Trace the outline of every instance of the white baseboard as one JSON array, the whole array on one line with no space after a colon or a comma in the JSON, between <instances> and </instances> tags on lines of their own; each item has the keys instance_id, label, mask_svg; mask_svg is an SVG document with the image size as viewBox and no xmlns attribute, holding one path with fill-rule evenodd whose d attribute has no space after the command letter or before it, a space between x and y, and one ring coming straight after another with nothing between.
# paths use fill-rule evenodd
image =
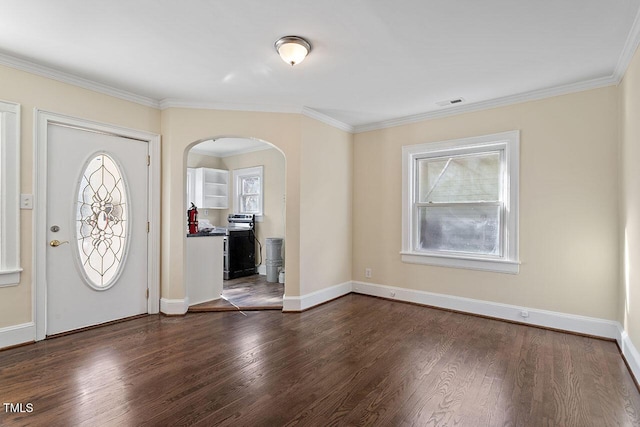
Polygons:
<instances>
[{"instance_id":1,"label":"white baseboard","mask_svg":"<svg viewBox=\"0 0 640 427\"><path fill-rule=\"evenodd\" d=\"M266 265L262 264L260 264L257 268L257 273L260 275L265 275L267 274L267 270Z\"/></svg>"},{"instance_id":2,"label":"white baseboard","mask_svg":"<svg viewBox=\"0 0 640 427\"><path fill-rule=\"evenodd\" d=\"M169 315L184 315L188 311L189 305L189 300L187 296L185 299L171 299L161 298L160 303L160 310L162 314Z\"/></svg>"},{"instance_id":3,"label":"white baseboard","mask_svg":"<svg viewBox=\"0 0 640 427\"><path fill-rule=\"evenodd\" d=\"M0 329L0 349L26 343L35 342L35 337L36 331L34 322L27 323L1 328Z\"/></svg>"},{"instance_id":4,"label":"white baseboard","mask_svg":"<svg viewBox=\"0 0 640 427\"><path fill-rule=\"evenodd\" d=\"M493 302L459 297L416 290L354 281L352 285L353 292L363 294L442 308L486 316L538 326L618 340L620 336L619 323L615 321L529 308L510 305ZM521 315L523 311L528 313L528 318Z\"/></svg>"},{"instance_id":5,"label":"white baseboard","mask_svg":"<svg viewBox=\"0 0 640 427\"><path fill-rule=\"evenodd\" d=\"M631 341L626 331L625 332L620 324L620 336L619 345L622 352L629 366L629 367L637 382L640 382L640 354Z\"/></svg>"},{"instance_id":6,"label":"white baseboard","mask_svg":"<svg viewBox=\"0 0 640 427\"><path fill-rule=\"evenodd\" d=\"M347 294L352 292L352 282L347 282L301 296L289 296L285 295L283 298L283 312L299 312Z\"/></svg>"}]
</instances>

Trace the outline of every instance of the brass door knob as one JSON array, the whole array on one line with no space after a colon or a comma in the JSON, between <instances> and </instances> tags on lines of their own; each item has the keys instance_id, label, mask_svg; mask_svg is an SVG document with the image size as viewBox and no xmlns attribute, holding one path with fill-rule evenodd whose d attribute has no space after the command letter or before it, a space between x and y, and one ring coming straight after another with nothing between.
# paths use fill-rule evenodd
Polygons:
<instances>
[{"instance_id":1,"label":"brass door knob","mask_svg":"<svg viewBox=\"0 0 640 427\"><path fill-rule=\"evenodd\" d=\"M57 247L63 244L68 243L70 242L68 241L62 241L62 242L58 240L53 240L48 244L52 247Z\"/></svg>"}]
</instances>

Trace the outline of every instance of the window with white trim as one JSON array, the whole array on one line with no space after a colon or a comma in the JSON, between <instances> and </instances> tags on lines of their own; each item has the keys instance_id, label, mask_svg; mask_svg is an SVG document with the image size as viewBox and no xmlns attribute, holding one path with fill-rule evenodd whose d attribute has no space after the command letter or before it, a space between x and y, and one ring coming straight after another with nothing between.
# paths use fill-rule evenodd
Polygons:
<instances>
[{"instance_id":1,"label":"window with white trim","mask_svg":"<svg viewBox=\"0 0 640 427\"><path fill-rule=\"evenodd\" d=\"M403 224L402 258L403 262L493 271L508 273L519 273L518 246L518 203L519 131L477 137L407 146L403 147Z\"/></svg>"},{"instance_id":2,"label":"window with white trim","mask_svg":"<svg viewBox=\"0 0 640 427\"><path fill-rule=\"evenodd\" d=\"M0 100L0 287L17 285L20 281L20 274L22 270L20 266L19 223L19 180L20 174L19 137L20 105Z\"/></svg>"},{"instance_id":3,"label":"window with white trim","mask_svg":"<svg viewBox=\"0 0 640 427\"><path fill-rule=\"evenodd\" d=\"M237 169L233 171L235 213L255 214L257 216L263 215L263 166L256 166L256 167Z\"/></svg>"}]
</instances>

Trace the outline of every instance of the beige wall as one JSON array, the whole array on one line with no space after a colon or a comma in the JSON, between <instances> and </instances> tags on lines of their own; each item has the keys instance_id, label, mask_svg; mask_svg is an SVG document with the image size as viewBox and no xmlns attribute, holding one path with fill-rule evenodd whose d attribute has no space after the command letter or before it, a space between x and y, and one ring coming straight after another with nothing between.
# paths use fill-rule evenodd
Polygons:
<instances>
[{"instance_id":1,"label":"beige wall","mask_svg":"<svg viewBox=\"0 0 640 427\"><path fill-rule=\"evenodd\" d=\"M637 51L625 75L620 88L620 231L621 260L620 289L620 320L636 348L640 348L640 169L639 165L640 153L640 51Z\"/></svg>"},{"instance_id":2,"label":"beige wall","mask_svg":"<svg viewBox=\"0 0 640 427\"><path fill-rule=\"evenodd\" d=\"M609 87L578 93L359 134L355 135L354 158L354 209L353 280L363 281L495 302L614 320L618 318L617 285L618 281L617 134L617 88ZM520 160L520 274L514 275L402 263L400 259L401 241L401 146L495 133L520 129L521 147ZM373 269L372 279L364 279L364 268Z\"/></svg>"},{"instance_id":3,"label":"beige wall","mask_svg":"<svg viewBox=\"0 0 640 427\"><path fill-rule=\"evenodd\" d=\"M300 185L300 250L305 256L301 258L300 271L301 294L306 294L346 282L351 281L353 251L352 246L353 214L352 210L353 188L353 136L345 132L303 116L303 136L301 158L302 171Z\"/></svg>"},{"instance_id":4,"label":"beige wall","mask_svg":"<svg viewBox=\"0 0 640 427\"><path fill-rule=\"evenodd\" d=\"M163 298L178 299L184 298L184 227L183 200L186 164L188 151L195 142L221 137L245 137L259 139L272 144L284 154L286 165L285 191L286 195L285 217L286 269L285 296L299 296L351 280L351 167L352 135L297 114L262 113L172 108L162 111L163 165L162 291ZM302 185L307 189L302 197ZM336 229L339 234L335 239L333 234ZM303 267L305 277L301 277Z\"/></svg>"},{"instance_id":5,"label":"beige wall","mask_svg":"<svg viewBox=\"0 0 640 427\"><path fill-rule=\"evenodd\" d=\"M143 106L21 71L6 67L0 65L0 99L21 104L21 182L20 189L21 193L33 194L33 167L34 161L33 146L34 108L151 132L160 133L160 112L155 109ZM20 284L14 287L0 288L0 328L25 323L32 321L33 237L33 210L22 210L20 217L21 224L20 253L23 271Z\"/></svg>"},{"instance_id":6,"label":"beige wall","mask_svg":"<svg viewBox=\"0 0 640 427\"><path fill-rule=\"evenodd\" d=\"M299 296L300 238L300 150L301 116L296 114L263 113L186 109L171 109L162 111L163 157L163 214L162 237L162 287L161 292L164 298L179 299L184 298L184 267L185 216L183 212L183 201L187 152L195 142L218 137L247 137L259 139L273 144L284 153L286 160L286 192L287 196L286 211L287 273L285 288L287 295Z\"/></svg>"}]
</instances>

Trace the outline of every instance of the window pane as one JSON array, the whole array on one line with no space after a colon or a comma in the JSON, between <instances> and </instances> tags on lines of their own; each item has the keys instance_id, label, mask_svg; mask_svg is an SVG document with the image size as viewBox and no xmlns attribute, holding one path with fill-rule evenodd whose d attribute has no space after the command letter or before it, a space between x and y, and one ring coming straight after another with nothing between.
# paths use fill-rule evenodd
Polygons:
<instances>
[{"instance_id":1,"label":"window pane","mask_svg":"<svg viewBox=\"0 0 640 427\"><path fill-rule=\"evenodd\" d=\"M241 206L241 213L259 213L259 196L240 196Z\"/></svg>"},{"instance_id":2,"label":"window pane","mask_svg":"<svg viewBox=\"0 0 640 427\"><path fill-rule=\"evenodd\" d=\"M479 254L500 255L500 206L449 206L445 207L429 206L418 208L418 235L417 250L426 251L447 251Z\"/></svg>"},{"instance_id":3,"label":"window pane","mask_svg":"<svg viewBox=\"0 0 640 427\"><path fill-rule=\"evenodd\" d=\"M260 190L260 178L257 176L250 177L246 177L242 178L242 194L259 194Z\"/></svg>"},{"instance_id":4,"label":"window pane","mask_svg":"<svg viewBox=\"0 0 640 427\"><path fill-rule=\"evenodd\" d=\"M418 175L417 190L418 202L424 203L433 202L461 202L494 201L500 200L500 152L494 152L481 154L416 160Z\"/></svg>"}]
</instances>

